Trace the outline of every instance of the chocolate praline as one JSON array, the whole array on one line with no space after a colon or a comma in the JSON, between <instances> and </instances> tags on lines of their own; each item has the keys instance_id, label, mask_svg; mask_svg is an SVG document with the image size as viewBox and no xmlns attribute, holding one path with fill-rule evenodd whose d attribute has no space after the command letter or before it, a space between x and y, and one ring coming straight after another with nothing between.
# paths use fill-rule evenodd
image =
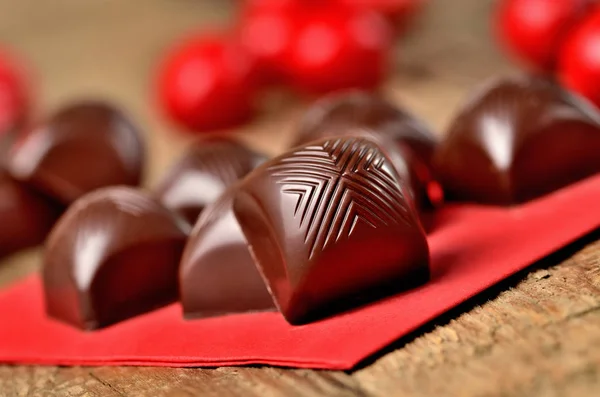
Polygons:
<instances>
[{"instance_id":1,"label":"chocolate praline","mask_svg":"<svg viewBox=\"0 0 600 397\"><path fill-rule=\"evenodd\" d=\"M17 252L23 249L35 246L42 243L55 222L63 211L63 206L38 192L18 182L8 175L6 171L0 168L0 258Z\"/></svg>"},{"instance_id":2,"label":"chocolate praline","mask_svg":"<svg viewBox=\"0 0 600 397\"><path fill-rule=\"evenodd\" d=\"M520 203L542 196L600 171L600 120L597 111L581 99L544 79L522 75L513 75L490 80L479 88L462 106L449 128L446 138L440 146L435 158L436 172L450 198L456 200L505 205Z\"/></svg>"},{"instance_id":3,"label":"chocolate praline","mask_svg":"<svg viewBox=\"0 0 600 397\"><path fill-rule=\"evenodd\" d=\"M261 311L274 309L274 303L264 283L251 255L248 243L233 212L233 200L238 190L235 184L213 203L207 206L195 225L186 245L180 267L180 294L184 314L188 319L234 313Z\"/></svg>"},{"instance_id":4,"label":"chocolate praline","mask_svg":"<svg viewBox=\"0 0 600 397\"><path fill-rule=\"evenodd\" d=\"M303 144L313 140L337 136L344 130L355 127L363 127L385 135L400 144L408 146L424 161L429 162L432 156L438 141L436 137L425 123L406 110L394 105L381 97L374 94L357 90L349 90L328 95L318 100L309 107L299 124L296 144Z\"/></svg>"},{"instance_id":5,"label":"chocolate praline","mask_svg":"<svg viewBox=\"0 0 600 397\"><path fill-rule=\"evenodd\" d=\"M248 242L252 256L279 310L290 324L299 324L328 313L351 302L358 296L366 296L389 285L414 287L429 279L429 254L427 242L406 182L397 174L391 161L373 140L354 137L343 137L316 141L295 149L263 164L241 181L234 196L233 207L234 214Z\"/></svg>"},{"instance_id":6,"label":"chocolate praline","mask_svg":"<svg viewBox=\"0 0 600 397\"><path fill-rule=\"evenodd\" d=\"M94 329L110 325L169 303L178 298L178 267L189 230L188 224L147 194L129 187L111 187L97 190L82 197L74 203L60 219L49 236L45 246L42 271L46 309L50 316L83 329Z\"/></svg>"},{"instance_id":7,"label":"chocolate praline","mask_svg":"<svg viewBox=\"0 0 600 397\"><path fill-rule=\"evenodd\" d=\"M124 113L108 103L97 101L83 101L65 107L61 109L40 126L31 130L16 142L12 149L8 164L9 171L15 177L67 205L86 193L102 187L114 185L138 185L141 180L144 161L144 149L138 129Z\"/></svg>"},{"instance_id":8,"label":"chocolate praline","mask_svg":"<svg viewBox=\"0 0 600 397\"><path fill-rule=\"evenodd\" d=\"M402 156L408 164L414 192L419 206L426 207L438 205L442 198L437 196L436 183L432 171L431 161L438 141L427 125L406 110L396 106L374 94L355 90L327 95L314 103L307 111L299 123L297 137L291 146L296 146L316 140L330 137L360 134L386 140L390 143L382 146L388 153L397 152L395 156Z\"/></svg>"},{"instance_id":9,"label":"chocolate praline","mask_svg":"<svg viewBox=\"0 0 600 397\"><path fill-rule=\"evenodd\" d=\"M231 185L244 176L261 163L266 160L265 156L231 139L225 138L210 138L193 144L186 152L170 169L155 189L156 196L169 208L184 216L191 224L195 223L203 209L214 201Z\"/></svg>"}]
</instances>

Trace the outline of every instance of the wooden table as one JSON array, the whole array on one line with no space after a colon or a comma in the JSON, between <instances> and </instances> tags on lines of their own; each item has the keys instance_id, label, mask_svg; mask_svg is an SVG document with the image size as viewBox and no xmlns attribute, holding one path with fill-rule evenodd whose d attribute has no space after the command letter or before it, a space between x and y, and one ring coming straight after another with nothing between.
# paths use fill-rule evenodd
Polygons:
<instances>
[{"instance_id":1,"label":"wooden table","mask_svg":"<svg viewBox=\"0 0 600 397\"><path fill-rule=\"evenodd\" d=\"M307 396L311 395L364 396L600 396L600 244L597 233L494 288L406 338L352 372L296 370L261 367L190 369L112 367L86 368L0 366L0 396L190 396L203 395L276 396ZM152 102L151 76L163 49L179 35L210 23L225 27L231 15L232 3L221 0L0 0L0 40L13 46L33 63L39 76L39 109L50 110L67 100L89 95L106 97L123 104L146 129L152 159L146 184L151 185L187 142L172 133L173 128L158 117ZM459 101L472 85L491 75L512 70L495 48L488 25L492 2L487 0L434 0L418 25L398 47L398 68L386 88L386 94L422 115L441 132ZM274 152L283 148L293 132L292 123L303 106L287 100L265 100L266 114L239 134L251 144ZM0 285L6 285L38 267L40 254L34 250L11 258L0 266Z\"/></svg>"}]
</instances>

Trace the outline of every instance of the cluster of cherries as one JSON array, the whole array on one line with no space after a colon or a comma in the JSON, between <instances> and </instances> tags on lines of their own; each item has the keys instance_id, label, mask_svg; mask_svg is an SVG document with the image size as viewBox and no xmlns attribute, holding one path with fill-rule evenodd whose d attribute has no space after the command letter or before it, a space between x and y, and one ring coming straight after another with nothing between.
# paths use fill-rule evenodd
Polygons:
<instances>
[{"instance_id":1,"label":"cluster of cherries","mask_svg":"<svg viewBox=\"0 0 600 397\"><path fill-rule=\"evenodd\" d=\"M509 51L535 72L554 75L563 86L586 97L596 105L600 107L600 52L597 44L600 40L600 8L597 0L501 0L495 17L499 39Z\"/></svg>"},{"instance_id":2,"label":"cluster of cherries","mask_svg":"<svg viewBox=\"0 0 600 397\"><path fill-rule=\"evenodd\" d=\"M240 11L233 29L223 34L195 34L181 41L168 54L158 77L158 96L161 107L169 118L191 131L217 130L234 127L250 119L254 114L257 95L269 87L284 85L304 94L315 95L351 88L371 90L380 85L386 76L394 36L400 33L424 0L245 0L240 5Z\"/></svg>"}]
</instances>

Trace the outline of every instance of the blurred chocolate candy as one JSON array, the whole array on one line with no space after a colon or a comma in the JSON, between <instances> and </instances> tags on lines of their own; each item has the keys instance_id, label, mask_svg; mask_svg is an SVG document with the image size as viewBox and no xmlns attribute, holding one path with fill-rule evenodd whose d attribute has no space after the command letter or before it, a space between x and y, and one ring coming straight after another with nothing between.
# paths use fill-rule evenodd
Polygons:
<instances>
[{"instance_id":1,"label":"blurred chocolate candy","mask_svg":"<svg viewBox=\"0 0 600 397\"><path fill-rule=\"evenodd\" d=\"M136 126L120 111L108 104L100 102L80 102L60 110L44 124L31 131L16 143L9 161L9 168L12 175L64 203L69 204L86 193L102 187L114 185L138 185L141 179L144 160L144 149Z\"/></svg>"},{"instance_id":2,"label":"blurred chocolate candy","mask_svg":"<svg viewBox=\"0 0 600 397\"><path fill-rule=\"evenodd\" d=\"M63 209L61 205L11 178L4 170L0 169L0 257L14 253L22 249L28 248L42 243Z\"/></svg>"},{"instance_id":3,"label":"blurred chocolate candy","mask_svg":"<svg viewBox=\"0 0 600 397\"><path fill-rule=\"evenodd\" d=\"M418 204L437 205L442 198L438 195L439 190L431 171L431 162L434 151L437 145L437 140L435 136L426 125L408 112L395 106L374 94L358 91L348 91L327 96L315 102L308 110L300 122L298 136L292 146L302 145L315 140L329 137L355 135L371 135L379 139L389 140L391 145L386 142L379 142L385 151L389 152L400 151L395 155L404 157L410 166L409 171L412 177L412 185Z\"/></svg>"},{"instance_id":4,"label":"blurred chocolate candy","mask_svg":"<svg viewBox=\"0 0 600 397\"><path fill-rule=\"evenodd\" d=\"M518 75L493 80L486 83L464 104L451 124L446 138L436 155L436 170L447 193L453 199L503 205L523 202L548 193L600 171L600 126L597 113L586 103L551 83L539 78Z\"/></svg>"},{"instance_id":5,"label":"blurred chocolate candy","mask_svg":"<svg viewBox=\"0 0 600 397\"><path fill-rule=\"evenodd\" d=\"M298 136L296 142L299 145L315 140L344 134L347 130L356 127L363 127L385 135L391 138L399 144L408 146L412 150L424 161L429 162L437 144L437 139L430 129L420 120L405 110L399 108L374 94L356 90L346 91L346 92L331 94L318 100L309 108L300 122Z\"/></svg>"},{"instance_id":6,"label":"blurred chocolate candy","mask_svg":"<svg viewBox=\"0 0 600 397\"><path fill-rule=\"evenodd\" d=\"M239 312L258 311L274 308L274 303L255 265L250 253L247 241L232 210L233 198L236 192L236 188L230 188L215 202L207 206L194 227L185 249L180 269L180 292L184 315L189 318L202 317Z\"/></svg>"},{"instance_id":7,"label":"blurred chocolate candy","mask_svg":"<svg viewBox=\"0 0 600 397\"><path fill-rule=\"evenodd\" d=\"M358 296L364 296L388 286L415 286L429 279L429 262L428 245L405 182L396 173L393 166L374 141L364 138L348 137L317 141L297 148L262 165L242 180L234 198L234 213L248 242L253 257L280 311L290 323L297 324L345 306Z\"/></svg>"},{"instance_id":8,"label":"blurred chocolate candy","mask_svg":"<svg viewBox=\"0 0 600 397\"><path fill-rule=\"evenodd\" d=\"M153 309L176 300L178 292L178 268L190 225L147 195L130 187L112 187L97 190L82 197L71 206L55 226L47 240L43 262L43 278L47 312L50 316L84 329L94 329L106 326Z\"/></svg>"},{"instance_id":9,"label":"blurred chocolate candy","mask_svg":"<svg viewBox=\"0 0 600 397\"><path fill-rule=\"evenodd\" d=\"M157 197L169 208L183 215L191 224L195 223L199 215L206 206L213 202L232 184L245 175L267 158L232 140L221 138L214 138L209 140L200 141L193 145L175 165L171 168L155 190Z\"/></svg>"}]
</instances>

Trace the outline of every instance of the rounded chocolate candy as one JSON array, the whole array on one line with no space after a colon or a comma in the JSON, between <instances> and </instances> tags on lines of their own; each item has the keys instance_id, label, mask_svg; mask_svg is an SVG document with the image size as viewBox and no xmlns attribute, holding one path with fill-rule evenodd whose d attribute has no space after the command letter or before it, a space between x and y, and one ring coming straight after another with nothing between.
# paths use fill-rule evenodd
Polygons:
<instances>
[{"instance_id":1,"label":"rounded chocolate candy","mask_svg":"<svg viewBox=\"0 0 600 397\"><path fill-rule=\"evenodd\" d=\"M352 90L344 92L331 94L318 100L309 108L300 122L296 144L300 145L318 139L337 136L354 127L363 127L390 137L400 145L408 146L412 150L424 161L429 162L437 145L437 138L425 124L407 111L394 105L374 94L356 90Z\"/></svg>"},{"instance_id":2,"label":"rounded chocolate candy","mask_svg":"<svg viewBox=\"0 0 600 397\"><path fill-rule=\"evenodd\" d=\"M600 127L598 115L587 103L545 80L533 77L516 75L489 81L476 91L460 109L436 155L436 171L449 197L458 200L505 205L523 202L548 193L600 171Z\"/></svg>"},{"instance_id":3,"label":"rounded chocolate candy","mask_svg":"<svg viewBox=\"0 0 600 397\"><path fill-rule=\"evenodd\" d=\"M69 204L86 193L102 187L114 185L138 185L141 179L144 160L144 149L137 129L123 113L106 103L89 101L78 103L61 109L44 124L32 130L17 142L12 152L8 167L12 175L64 203Z\"/></svg>"},{"instance_id":4,"label":"rounded chocolate candy","mask_svg":"<svg viewBox=\"0 0 600 397\"><path fill-rule=\"evenodd\" d=\"M183 215L191 224L195 223L199 215L205 207L213 202L232 184L244 176L267 158L253 151L239 143L225 138L214 138L200 141L191 146L181 159L175 163L155 189L156 196L169 208Z\"/></svg>"},{"instance_id":5,"label":"rounded chocolate candy","mask_svg":"<svg viewBox=\"0 0 600 397\"><path fill-rule=\"evenodd\" d=\"M14 180L6 171L0 169L0 258L15 253L20 250L41 244L63 210L63 206Z\"/></svg>"},{"instance_id":6,"label":"rounded chocolate candy","mask_svg":"<svg viewBox=\"0 0 600 397\"><path fill-rule=\"evenodd\" d=\"M397 174L391 161L373 140L359 137L339 137L310 142L263 164L242 180L236 188L233 201L233 212L247 241L253 258L278 308L290 323L298 324L348 305L356 298L385 290L387 286L413 287L429 279L429 252L425 234L418 218L406 181Z\"/></svg>"},{"instance_id":7,"label":"rounded chocolate candy","mask_svg":"<svg viewBox=\"0 0 600 397\"><path fill-rule=\"evenodd\" d=\"M185 249L180 268L180 294L184 315L189 318L203 317L240 312L260 311L274 309L274 303L255 265L250 253L247 241L233 212L233 199L237 191L234 185L215 202L207 206L195 225Z\"/></svg>"},{"instance_id":8,"label":"rounded chocolate candy","mask_svg":"<svg viewBox=\"0 0 600 397\"><path fill-rule=\"evenodd\" d=\"M153 309L177 299L179 262L190 227L185 221L148 195L130 187L112 187L97 190L82 197L74 203L60 219L49 236L46 244L43 262L43 279L47 312L50 316L84 329L93 329L106 326Z\"/></svg>"},{"instance_id":9,"label":"rounded chocolate candy","mask_svg":"<svg viewBox=\"0 0 600 397\"><path fill-rule=\"evenodd\" d=\"M387 152L400 151L394 155L404 157L408 163L411 176L413 189L419 206L437 205L441 199L431 171L431 162L434 151L437 145L437 140L435 136L426 125L408 112L395 106L374 94L354 90L347 92L332 94L317 101L309 108L300 122L298 136L292 146L302 145L312 141L329 137L353 135L358 134L388 140L392 145L383 143L383 147Z\"/></svg>"}]
</instances>

